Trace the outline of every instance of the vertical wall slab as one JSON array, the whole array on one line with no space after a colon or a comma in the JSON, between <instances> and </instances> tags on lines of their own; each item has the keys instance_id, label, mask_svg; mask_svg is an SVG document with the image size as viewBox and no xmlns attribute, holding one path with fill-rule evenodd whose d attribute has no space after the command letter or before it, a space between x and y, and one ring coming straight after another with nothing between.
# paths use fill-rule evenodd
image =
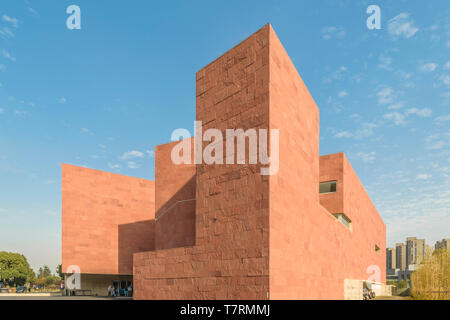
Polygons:
<instances>
[{"instance_id":1,"label":"vertical wall slab","mask_svg":"<svg viewBox=\"0 0 450 320\"><path fill-rule=\"evenodd\" d=\"M76 265L80 267L81 273L90 274L124 274L131 275L133 270L132 263L132 253L154 249L154 193L154 182L146 180L86 168L63 164L62 169L62 266L63 272L71 265Z\"/></svg>"},{"instance_id":2,"label":"vertical wall slab","mask_svg":"<svg viewBox=\"0 0 450 320\"><path fill-rule=\"evenodd\" d=\"M193 246L195 243L195 207L196 181L195 177L196 173L196 167L192 158L190 163L186 164L175 164L171 158L172 151L180 142L177 141L157 146L155 150L155 175L156 195L155 204L156 208L155 216L156 220L155 229L155 250L187 246ZM187 141L191 147L191 155L193 158L193 139L188 139Z\"/></svg>"},{"instance_id":3,"label":"vertical wall slab","mask_svg":"<svg viewBox=\"0 0 450 320\"><path fill-rule=\"evenodd\" d=\"M208 164L204 162L196 165L196 226L195 245L184 247L134 254L134 279L136 299L267 299L269 290L269 178L261 176L258 165L220 164ZM203 132L210 128L218 129L225 135L225 129L241 128L245 130L252 128L269 128L269 26L266 26L202 69L197 74L197 120L203 123ZM203 148L210 143L204 142Z\"/></svg>"},{"instance_id":4,"label":"vertical wall slab","mask_svg":"<svg viewBox=\"0 0 450 320\"><path fill-rule=\"evenodd\" d=\"M344 154L343 158L344 178L343 176L344 185L344 212L352 221L352 225L353 243L350 252L354 254L353 263L349 271L355 275L355 270L366 269L364 280L379 274L373 279L380 278L375 281L384 283L386 279L386 226L350 163Z\"/></svg>"},{"instance_id":5,"label":"vertical wall slab","mask_svg":"<svg viewBox=\"0 0 450 320\"><path fill-rule=\"evenodd\" d=\"M268 299L269 252L269 177L260 175L260 166L256 164L248 164L248 157L245 165L235 164L225 164L226 156L224 147L223 164L208 165L204 162L197 165L197 245L203 247L206 252L211 252L209 266L212 275L220 276L215 280L222 283L221 291L226 290L226 296L232 298ZM203 123L203 132L211 128L219 130L225 138L227 129L269 129L269 26L267 25L204 68L197 73L197 120ZM203 151L210 142L205 140L203 144Z\"/></svg>"},{"instance_id":6,"label":"vertical wall slab","mask_svg":"<svg viewBox=\"0 0 450 320\"><path fill-rule=\"evenodd\" d=\"M336 174L340 189L336 197L325 206L332 210L343 210L355 218L350 229L337 220L330 212L320 204L319 193L319 110L294 66L274 32L270 28L270 129L280 129L279 151L280 153L278 173L270 177L270 299L344 299L344 279L367 280L377 269L380 282L384 282L385 264L383 260L385 247L385 226L379 215L343 154L335 159L337 163L327 165L335 166L336 171L323 172L322 177ZM380 250L376 250L375 243Z\"/></svg>"},{"instance_id":7,"label":"vertical wall slab","mask_svg":"<svg viewBox=\"0 0 450 320\"><path fill-rule=\"evenodd\" d=\"M320 261L315 262L314 252L320 252L320 242L309 241L317 231L314 226L319 200L318 188L319 184L319 110L274 31L270 28L270 129L280 129L279 142L279 170L277 174L270 176L270 299L293 299L309 297L316 298L316 288L320 288L321 272Z\"/></svg>"}]
</instances>

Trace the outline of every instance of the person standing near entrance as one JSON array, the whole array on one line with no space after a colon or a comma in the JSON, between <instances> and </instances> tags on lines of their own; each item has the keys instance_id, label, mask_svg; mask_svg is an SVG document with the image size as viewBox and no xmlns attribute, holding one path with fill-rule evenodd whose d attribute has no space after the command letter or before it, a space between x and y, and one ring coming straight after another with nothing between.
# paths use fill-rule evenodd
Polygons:
<instances>
[{"instance_id":1,"label":"person standing near entrance","mask_svg":"<svg viewBox=\"0 0 450 320\"><path fill-rule=\"evenodd\" d=\"M112 295L112 287L113 286L109 285L107 291L108 289L108 297Z\"/></svg>"},{"instance_id":2,"label":"person standing near entrance","mask_svg":"<svg viewBox=\"0 0 450 320\"><path fill-rule=\"evenodd\" d=\"M127 295L128 297L132 297L132 285L130 284L127 289Z\"/></svg>"}]
</instances>

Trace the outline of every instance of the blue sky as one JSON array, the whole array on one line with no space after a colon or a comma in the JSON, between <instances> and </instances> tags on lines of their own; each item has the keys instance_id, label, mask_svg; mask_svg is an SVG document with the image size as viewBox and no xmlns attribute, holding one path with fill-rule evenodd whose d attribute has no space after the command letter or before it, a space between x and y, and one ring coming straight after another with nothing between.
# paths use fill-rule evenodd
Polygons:
<instances>
[{"instance_id":1,"label":"blue sky","mask_svg":"<svg viewBox=\"0 0 450 320\"><path fill-rule=\"evenodd\" d=\"M450 3L446 1L267 1L109 1L101 0L43 1L1 0L0 10L0 249L25 253L34 268L48 263L53 270L60 261L61 162L70 163L154 180L154 146L169 141L174 128L187 128L192 131L195 114L195 72L270 21L321 110L321 154L345 152L387 225L387 244L392 245L410 236L424 237L429 245L450 234L450 54ZM381 7L381 30L368 30L366 8L370 3ZM81 30L68 30L66 9L71 3L81 7Z\"/></svg>"}]
</instances>

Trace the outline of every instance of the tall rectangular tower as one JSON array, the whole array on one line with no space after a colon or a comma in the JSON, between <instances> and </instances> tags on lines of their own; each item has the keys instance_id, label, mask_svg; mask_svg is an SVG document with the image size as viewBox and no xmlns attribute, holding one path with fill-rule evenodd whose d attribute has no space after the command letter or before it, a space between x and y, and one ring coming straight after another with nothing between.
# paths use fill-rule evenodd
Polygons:
<instances>
[{"instance_id":1,"label":"tall rectangular tower","mask_svg":"<svg viewBox=\"0 0 450 320\"><path fill-rule=\"evenodd\" d=\"M404 271L407 267L406 260L406 245L403 243L397 243L396 246L396 265L399 269Z\"/></svg>"},{"instance_id":2,"label":"tall rectangular tower","mask_svg":"<svg viewBox=\"0 0 450 320\"><path fill-rule=\"evenodd\" d=\"M418 239L415 237L408 237L406 240L406 266L419 264L423 261L425 250L425 239Z\"/></svg>"},{"instance_id":3,"label":"tall rectangular tower","mask_svg":"<svg viewBox=\"0 0 450 320\"><path fill-rule=\"evenodd\" d=\"M389 270L395 270L396 268L396 252L395 248L387 248L386 251L386 269Z\"/></svg>"}]
</instances>

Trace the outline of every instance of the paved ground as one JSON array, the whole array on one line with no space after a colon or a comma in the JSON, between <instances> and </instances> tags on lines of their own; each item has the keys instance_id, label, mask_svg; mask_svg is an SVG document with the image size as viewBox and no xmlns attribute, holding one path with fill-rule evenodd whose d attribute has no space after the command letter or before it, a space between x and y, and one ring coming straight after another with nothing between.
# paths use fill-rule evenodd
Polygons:
<instances>
[{"instance_id":1,"label":"paved ground","mask_svg":"<svg viewBox=\"0 0 450 320\"><path fill-rule=\"evenodd\" d=\"M126 297L119 297L115 298L109 297L105 297L83 296L27 296L0 296L0 300L132 300L132 298Z\"/></svg>"},{"instance_id":2,"label":"paved ground","mask_svg":"<svg viewBox=\"0 0 450 320\"><path fill-rule=\"evenodd\" d=\"M407 296L406 297L402 296L398 296L394 295L396 296L383 296L377 297L373 300L411 300L411 297Z\"/></svg>"}]
</instances>

